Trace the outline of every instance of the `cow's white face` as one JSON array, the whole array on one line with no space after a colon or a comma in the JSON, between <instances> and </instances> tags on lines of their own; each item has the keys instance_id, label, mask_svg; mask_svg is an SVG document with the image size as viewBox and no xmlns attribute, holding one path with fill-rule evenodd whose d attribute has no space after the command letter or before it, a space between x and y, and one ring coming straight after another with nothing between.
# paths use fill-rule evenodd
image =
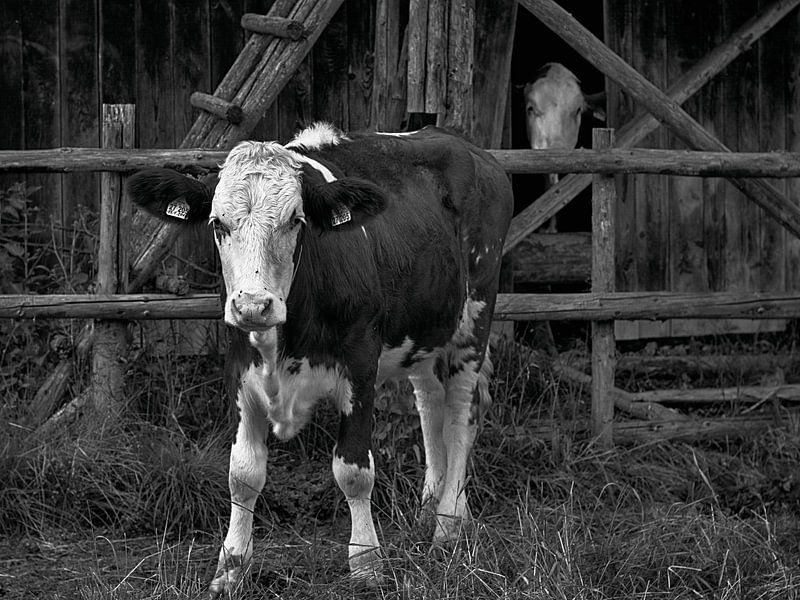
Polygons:
<instances>
[{"instance_id":1,"label":"cow's white face","mask_svg":"<svg viewBox=\"0 0 800 600\"><path fill-rule=\"evenodd\" d=\"M262 330L286 322L286 301L291 285L294 268L294 255L301 226L305 219L301 195L300 166L294 153L273 142L242 142L231 151L220 172L210 215L227 292L224 319L228 324L250 331Z\"/></svg>"},{"instance_id":2,"label":"cow's white face","mask_svg":"<svg viewBox=\"0 0 800 600\"><path fill-rule=\"evenodd\" d=\"M560 64L554 63L549 68L546 75L525 86L526 122L529 141L532 149L573 149L577 144L582 113L585 107L585 100L578 81L574 74Z\"/></svg>"}]
</instances>

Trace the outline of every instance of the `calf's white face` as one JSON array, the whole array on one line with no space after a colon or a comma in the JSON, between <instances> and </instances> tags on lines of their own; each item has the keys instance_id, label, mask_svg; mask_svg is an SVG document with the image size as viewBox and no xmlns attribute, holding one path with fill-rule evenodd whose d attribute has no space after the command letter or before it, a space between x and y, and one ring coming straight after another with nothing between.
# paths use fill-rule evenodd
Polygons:
<instances>
[{"instance_id":1,"label":"calf's white face","mask_svg":"<svg viewBox=\"0 0 800 600\"><path fill-rule=\"evenodd\" d=\"M295 154L275 142L242 142L230 152L220 172L209 219L213 227L227 293L224 315L226 323L248 331L259 331L286 322L286 301L291 285L294 266L293 257L304 218L301 192L300 167Z\"/></svg>"},{"instance_id":2,"label":"calf's white face","mask_svg":"<svg viewBox=\"0 0 800 600\"><path fill-rule=\"evenodd\" d=\"M526 85L524 90L526 109L526 123L531 149L573 149L577 144L582 113L585 107L585 99L576 76L557 62L549 65L546 75Z\"/></svg>"}]
</instances>

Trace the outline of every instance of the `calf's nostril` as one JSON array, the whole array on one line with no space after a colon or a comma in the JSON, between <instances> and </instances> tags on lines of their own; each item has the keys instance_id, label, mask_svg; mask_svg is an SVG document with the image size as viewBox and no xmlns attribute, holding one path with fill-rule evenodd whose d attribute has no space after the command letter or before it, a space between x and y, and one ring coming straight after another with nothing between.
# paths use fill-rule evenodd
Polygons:
<instances>
[{"instance_id":1,"label":"calf's nostril","mask_svg":"<svg viewBox=\"0 0 800 600\"><path fill-rule=\"evenodd\" d=\"M238 305L236 304L236 300L234 299L232 299L232 306L236 313L241 314L242 312Z\"/></svg>"},{"instance_id":2,"label":"calf's nostril","mask_svg":"<svg viewBox=\"0 0 800 600\"><path fill-rule=\"evenodd\" d=\"M261 316L266 316L269 312L271 310L272 302L272 301L273 300L269 299L265 301L263 305L264 307L261 312Z\"/></svg>"}]
</instances>

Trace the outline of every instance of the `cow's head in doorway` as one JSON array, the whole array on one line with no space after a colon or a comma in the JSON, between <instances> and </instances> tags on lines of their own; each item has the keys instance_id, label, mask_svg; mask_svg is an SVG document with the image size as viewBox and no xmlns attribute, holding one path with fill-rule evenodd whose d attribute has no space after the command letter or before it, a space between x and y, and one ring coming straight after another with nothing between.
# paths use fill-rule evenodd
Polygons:
<instances>
[{"instance_id":1,"label":"cow's head in doorway","mask_svg":"<svg viewBox=\"0 0 800 600\"><path fill-rule=\"evenodd\" d=\"M576 147L582 116L586 111L591 112L600 120L606 119L602 109L605 99L604 93L587 96L583 95L578 78L568 69L559 63L547 63L540 68L533 80L527 83L524 88L524 95L526 115L526 126L530 147L534 149L570 149Z\"/></svg>"}]
</instances>

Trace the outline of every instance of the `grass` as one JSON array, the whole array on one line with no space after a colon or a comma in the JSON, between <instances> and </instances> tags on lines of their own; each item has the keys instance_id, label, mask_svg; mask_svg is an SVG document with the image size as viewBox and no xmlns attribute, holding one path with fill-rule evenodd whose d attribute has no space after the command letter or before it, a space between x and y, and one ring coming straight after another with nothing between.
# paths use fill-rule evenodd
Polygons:
<instances>
[{"instance_id":1,"label":"grass","mask_svg":"<svg viewBox=\"0 0 800 600\"><path fill-rule=\"evenodd\" d=\"M377 480L374 496L376 519L386 558L386 581L376 589L353 586L347 575L346 546L350 528L347 507L329 472L333 409L322 407L312 425L288 444L271 441L268 481L257 507L254 563L242 593L253 598L543 598L567 599L800 598L800 433L779 429L759 438L723 444L661 443L602 452L588 440L563 435L553 444L525 434L526 425L542 418L562 420L586 413L588 401L581 392L559 383L546 369L531 368L529 355L504 347L496 355L495 404L487 416L471 461L469 491L474 520L452 548L434 548L416 518L423 469L420 431L406 385L389 387L379 395L375 429ZM102 440L69 429L45 440L4 420L0 464L0 591L4 597L193 599L206 591L227 520L227 457L233 426L220 402L222 384L217 363L141 356L128 366L131 418L108 431ZM185 390L179 401L166 398L167 389Z\"/></svg>"},{"instance_id":2,"label":"grass","mask_svg":"<svg viewBox=\"0 0 800 600\"><path fill-rule=\"evenodd\" d=\"M267 483L256 508L255 557L242 596L255 598L538 599L800 599L800 434L794 425L753 439L715 443L662 443L604 451L569 431L568 422L588 415L588 401L584 391L559 380L520 346L502 345L495 353L494 405L486 416L470 465L468 489L473 520L453 547L436 549L429 541L432 534L416 521L425 453L408 385L388 385L378 394L374 436L377 479L373 496L376 521L385 556L385 581L377 589L354 586L347 574L348 509L329 471L336 417L331 407L321 406L314 420L296 439L284 444L271 439ZM219 357L181 357L138 352L127 362L127 417L98 436L72 424L46 436L37 434L33 398L39 385L75 340L78 330L74 324L0 321L0 598L181 599L203 596L214 570L228 515L227 459L235 425L225 396ZM66 273L58 277L46 269L51 252L21 253L6 243L0 261L5 281L36 273L43 290L68 279L67 291L92 280L92 265L83 253L57 264ZM630 372L618 385L631 389L687 385L741 385L757 383L764 373L733 373L712 381L675 374L673 381L651 380ZM793 330L782 340L718 340L712 349L698 343L697 353L795 352ZM530 435L531 425L543 419L561 426L547 442ZM68 395L77 396L88 378L84 364L73 379ZM692 344L673 343L672 352L695 351ZM702 409L715 415L741 407ZM784 373L787 381L800 381L799 373Z\"/></svg>"}]
</instances>

